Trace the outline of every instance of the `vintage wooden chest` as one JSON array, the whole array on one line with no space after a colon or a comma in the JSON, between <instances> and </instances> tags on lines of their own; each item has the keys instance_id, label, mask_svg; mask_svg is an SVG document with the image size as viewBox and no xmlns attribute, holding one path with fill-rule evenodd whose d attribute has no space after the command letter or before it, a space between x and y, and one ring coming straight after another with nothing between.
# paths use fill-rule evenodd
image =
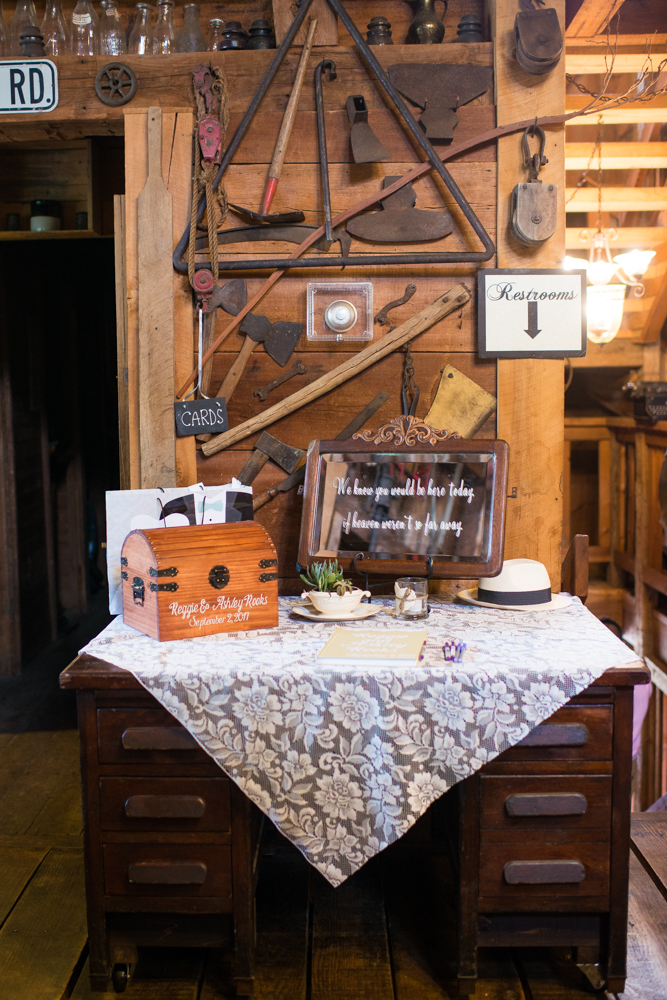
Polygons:
<instances>
[{"instance_id":1,"label":"vintage wooden chest","mask_svg":"<svg viewBox=\"0 0 667 1000\"><path fill-rule=\"evenodd\" d=\"M134 628L161 641L219 633L278 626L278 571L276 550L266 530L254 522L232 523L130 531L123 545L121 559L124 621Z\"/></svg>"}]
</instances>

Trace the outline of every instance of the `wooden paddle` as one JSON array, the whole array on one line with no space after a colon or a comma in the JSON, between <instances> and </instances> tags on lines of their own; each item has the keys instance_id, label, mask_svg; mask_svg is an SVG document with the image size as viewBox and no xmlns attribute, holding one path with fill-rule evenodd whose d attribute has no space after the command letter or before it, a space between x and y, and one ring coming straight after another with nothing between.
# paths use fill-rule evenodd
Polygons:
<instances>
[{"instance_id":1,"label":"wooden paddle","mask_svg":"<svg viewBox=\"0 0 667 1000\"><path fill-rule=\"evenodd\" d=\"M176 486L176 457L173 401L174 397L174 302L172 257L173 249L172 198L164 183L162 173L162 111L159 106L147 110L148 177L137 201L138 309L140 457L140 488L148 488Z\"/></svg>"}]
</instances>

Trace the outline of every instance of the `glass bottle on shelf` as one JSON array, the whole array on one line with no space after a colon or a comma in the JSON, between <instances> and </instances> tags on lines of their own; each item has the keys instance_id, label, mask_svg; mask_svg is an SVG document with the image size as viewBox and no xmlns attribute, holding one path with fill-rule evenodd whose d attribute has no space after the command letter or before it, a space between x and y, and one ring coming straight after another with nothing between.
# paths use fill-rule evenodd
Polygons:
<instances>
[{"instance_id":1,"label":"glass bottle on shelf","mask_svg":"<svg viewBox=\"0 0 667 1000\"><path fill-rule=\"evenodd\" d=\"M102 0L103 13L100 23L100 54L117 56L127 53L126 35L121 22L116 0Z\"/></svg>"},{"instance_id":2,"label":"glass bottle on shelf","mask_svg":"<svg viewBox=\"0 0 667 1000\"><path fill-rule=\"evenodd\" d=\"M38 21L36 12L33 0L17 0L14 15L13 15L9 32L10 40L10 55L17 55L20 44L20 38L21 34L26 27L37 25Z\"/></svg>"},{"instance_id":3,"label":"glass bottle on shelf","mask_svg":"<svg viewBox=\"0 0 667 1000\"><path fill-rule=\"evenodd\" d=\"M5 20L4 16L2 0L0 0L0 57L6 56L10 55L9 40L9 29Z\"/></svg>"},{"instance_id":4,"label":"glass bottle on shelf","mask_svg":"<svg viewBox=\"0 0 667 1000\"><path fill-rule=\"evenodd\" d=\"M137 54L141 55L152 54L153 40L153 33L151 23L151 18L153 7L147 3L140 2L136 6L136 20L129 39L128 52L131 54Z\"/></svg>"},{"instance_id":5,"label":"glass bottle on shelf","mask_svg":"<svg viewBox=\"0 0 667 1000\"><path fill-rule=\"evenodd\" d=\"M200 14L200 5L196 3L186 3L184 6L184 17L183 26L178 38L178 52L197 52L206 51L206 45L199 18Z\"/></svg>"},{"instance_id":6,"label":"glass bottle on shelf","mask_svg":"<svg viewBox=\"0 0 667 1000\"><path fill-rule=\"evenodd\" d=\"M174 0L159 0L157 23L153 35L152 54L157 55L167 55L177 51L178 34L174 22Z\"/></svg>"},{"instance_id":7,"label":"glass bottle on shelf","mask_svg":"<svg viewBox=\"0 0 667 1000\"><path fill-rule=\"evenodd\" d=\"M69 36L69 51L71 55L92 56L99 54L99 19L90 0L78 0L71 17Z\"/></svg>"},{"instance_id":8,"label":"glass bottle on shelf","mask_svg":"<svg viewBox=\"0 0 667 1000\"><path fill-rule=\"evenodd\" d=\"M41 30L43 35L46 55L50 57L60 56L66 54L67 48L67 26L62 11L61 0L47 0L44 19L41 26Z\"/></svg>"},{"instance_id":9,"label":"glass bottle on shelf","mask_svg":"<svg viewBox=\"0 0 667 1000\"><path fill-rule=\"evenodd\" d=\"M207 40L207 51L220 51L224 46L224 42L222 35L224 28L224 21L218 18L214 18L209 21L209 28Z\"/></svg>"}]
</instances>

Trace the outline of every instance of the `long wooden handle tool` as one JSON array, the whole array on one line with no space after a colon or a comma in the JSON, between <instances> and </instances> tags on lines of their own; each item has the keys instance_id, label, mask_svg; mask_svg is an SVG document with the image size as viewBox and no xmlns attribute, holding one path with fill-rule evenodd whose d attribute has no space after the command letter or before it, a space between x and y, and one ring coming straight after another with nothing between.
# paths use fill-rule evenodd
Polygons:
<instances>
[{"instance_id":1,"label":"long wooden handle tool","mask_svg":"<svg viewBox=\"0 0 667 1000\"><path fill-rule=\"evenodd\" d=\"M162 174L162 108L153 106L146 113L147 128L148 172L146 184L137 197L138 301L140 457L140 488L176 486L176 452L173 405L174 378L174 298L172 270L170 259L173 252L172 197L165 185Z\"/></svg>"},{"instance_id":2,"label":"long wooden handle tool","mask_svg":"<svg viewBox=\"0 0 667 1000\"><path fill-rule=\"evenodd\" d=\"M458 284L414 316L334 369L282 401L225 433L217 435L202 447L202 452L207 457L229 446L262 429L323 395L352 378L465 304L472 297L464 284Z\"/></svg>"},{"instance_id":3,"label":"long wooden handle tool","mask_svg":"<svg viewBox=\"0 0 667 1000\"><path fill-rule=\"evenodd\" d=\"M343 441L349 439L355 433L362 428L367 421L389 398L390 393L382 391L333 439ZM303 481L305 474L305 462L276 486L263 493L253 497L253 511L257 510L280 493L287 492Z\"/></svg>"},{"instance_id":4,"label":"long wooden handle tool","mask_svg":"<svg viewBox=\"0 0 667 1000\"><path fill-rule=\"evenodd\" d=\"M260 210L260 215L268 216L270 207L281 173L289 141L293 127L308 60L313 44L314 37L317 26L317 18L312 18L309 23L308 33L302 51L292 91L285 111L268 173L266 186Z\"/></svg>"}]
</instances>

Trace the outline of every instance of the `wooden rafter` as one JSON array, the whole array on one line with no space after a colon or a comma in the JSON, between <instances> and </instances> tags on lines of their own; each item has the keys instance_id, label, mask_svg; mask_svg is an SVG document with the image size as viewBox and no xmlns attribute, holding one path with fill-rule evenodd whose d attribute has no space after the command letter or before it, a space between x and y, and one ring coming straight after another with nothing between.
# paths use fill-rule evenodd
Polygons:
<instances>
[{"instance_id":1,"label":"wooden rafter","mask_svg":"<svg viewBox=\"0 0 667 1000\"><path fill-rule=\"evenodd\" d=\"M593 37L603 31L611 19L621 7L623 0L584 0L566 31L566 37L570 38L579 37Z\"/></svg>"},{"instance_id":2,"label":"wooden rafter","mask_svg":"<svg viewBox=\"0 0 667 1000\"><path fill-rule=\"evenodd\" d=\"M602 194L603 211L661 211L667 209L667 188L643 187L632 188L620 187L604 187ZM567 188L565 193L566 199L566 212L597 212L598 206L598 193L597 188L591 186L578 189Z\"/></svg>"},{"instance_id":3,"label":"wooden rafter","mask_svg":"<svg viewBox=\"0 0 667 1000\"><path fill-rule=\"evenodd\" d=\"M653 249L667 240L667 227L623 227L618 230L618 238L610 244L613 253L619 250L636 248L641 249ZM588 248L580 239L581 227L568 227L566 231L566 250L584 250L588 253Z\"/></svg>"},{"instance_id":4,"label":"wooden rafter","mask_svg":"<svg viewBox=\"0 0 667 1000\"><path fill-rule=\"evenodd\" d=\"M599 112L604 124L663 123L667 118L667 95L662 95L650 101L642 102L631 102L621 107ZM566 111L571 112L583 109L590 104L591 98L585 95L580 96L568 94L566 98ZM597 120L597 116L578 116L568 120L567 125L594 124Z\"/></svg>"},{"instance_id":5,"label":"wooden rafter","mask_svg":"<svg viewBox=\"0 0 667 1000\"><path fill-rule=\"evenodd\" d=\"M649 169L667 167L667 142L610 142L601 144L601 164L603 169L626 170L638 168ZM585 170L591 158L592 144L588 143L565 143L565 162L566 170ZM591 166L597 169L598 159L597 152Z\"/></svg>"},{"instance_id":6,"label":"wooden rafter","mask_svg":"<svg viewBox=\"0 0 667 1000\"><path fill-rule=\"evenodd\" d=\"M638 52L617 52L613 58L607 54L606 48L592 53L566 52L566 71L573 75L596 73L605 74L611 70L612 74L631 73L639 73L647 68L647 53L645 48ZM654 70L665 57L663 45L662 50L654 51L652 58L652 63Z\"/></svg>"}]
</instances>

